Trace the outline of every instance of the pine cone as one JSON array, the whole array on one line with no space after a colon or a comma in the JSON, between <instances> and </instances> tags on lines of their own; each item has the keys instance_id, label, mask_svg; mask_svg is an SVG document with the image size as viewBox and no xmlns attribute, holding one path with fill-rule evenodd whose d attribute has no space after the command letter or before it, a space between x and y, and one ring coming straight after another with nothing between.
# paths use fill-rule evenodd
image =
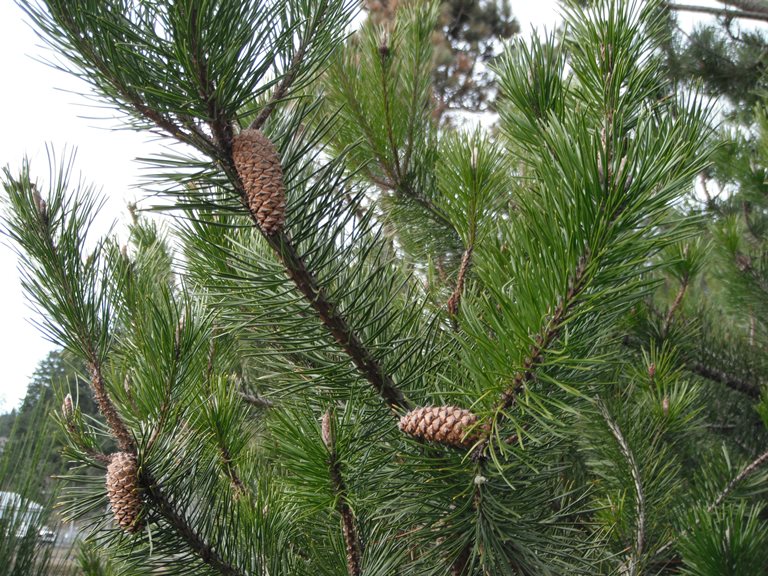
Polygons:
<instances>
[{"instance_id":1,"label":"pine cone","mask_svg":"<svg viewBox=\"0 0 768 576\"><path fill-rule=\"evenodd\" d=\"M134 532L142 528L140 517L142 502L138 479L138 467L135 455L125 452L118 452L113 454L107 469L106 482L106 487L110 503L115 519L121 528L129 532Z\"/></svg>"},{"instance_id":2,"label":"pine cone","mask_svg":"<svg viewBox=\"0 0 768 576\"><path fill-rule=\"evenodd\" d=\"M282 229L285 219L285 189L280 159L272 142L258 130L246 129L233 138L232 158L247 194L249 207L265 234L274 234Z\"/></svg>"},{"instance_id":3,"label":"pine cone","mask_svg":"<svg viewBox=\"0 0 768 576\"><path fill-rule=\"evenodd\" d=\"M477 416L470 411L453 406L435 406L418 408L407 413L400 419L399 426L400 430L416 438L458 447L468 447L478 439L474 434L467 436L467 432L477 421Z\"/></svg>"}]
</instances>

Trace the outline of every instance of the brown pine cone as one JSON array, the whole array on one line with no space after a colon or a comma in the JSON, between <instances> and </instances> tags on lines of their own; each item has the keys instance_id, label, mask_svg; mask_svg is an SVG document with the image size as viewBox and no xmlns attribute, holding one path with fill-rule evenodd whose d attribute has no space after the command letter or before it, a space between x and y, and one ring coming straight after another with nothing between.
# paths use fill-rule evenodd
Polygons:
<instances>
[{"instance_id":1,"label":"brown pine cone","mask_svg":"<svg viewBox=\"0 0 768 576\"><path fill-rule=\"evenodd\" d=\"M257 220L264 233L269 235L280 231L284 225L286 200L282 169L279 156L272 142L260 130L246 129L233 138L232 158L247 195L250 210Z\"/></svg>"},{"instance_id":2,"label":"brown pine cone","mask_svg":"<svg viewBox=\"0 0 768 576\"><path fill-rule=\"evenodd\" d=\"M468 447L478 440L475 434L466 435L468 431L477 421L477 416L468 410L452 406L434 406L414 409L406 414L400 419L399 426L400 430L416 438L457 447Z\"/></svg>"},{"instance_id":3,"label":"brown pine cone","mask_svg":"<svg viewBox=\"0 0 768 576\"><path fill-rule=\"evenodd\" d=\"M107 469L106 482L106 488L110 503L116 521L125 531L132 532L139 531L142 527L140 516L142 507L141 493L138 481L138 468L135 455L125 452L118 452L113 454Z\"/></svg>"}]
</instances>

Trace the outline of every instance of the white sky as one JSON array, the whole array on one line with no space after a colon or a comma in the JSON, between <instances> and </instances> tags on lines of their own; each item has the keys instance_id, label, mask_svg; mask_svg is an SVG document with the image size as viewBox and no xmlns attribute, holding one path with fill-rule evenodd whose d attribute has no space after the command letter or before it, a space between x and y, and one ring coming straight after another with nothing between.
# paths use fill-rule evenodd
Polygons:
<instances>
[{"instance_id":1,"label":"white sky","mask_svg":"<svg viewBox=\"0 0 768 576\"><path fill-rule=\"evenodd\" d=\"M92 119L105 117L109 111L91 108L81 92L89 92L85 83L34 60L51 55L27 24L25 14L10 0L0 0L0 77L5 87L0 92L0 124L2 131L0 142L0 168L8 164L14 172L18 169L25 154L31 159L32 171L42 183L47 180L46 142L60 155L65 148L77 147L77 170L82 170L86 180L102 188L108 200L100 227L105 230L112 221L125 219L125 204L141 196L135 188L141 170L133 158L146 155L158 145L149 142L146 136L132 132L109 130L116 125L114 121ZM15 254L5 246L0 246L0 373L0 413L18 405L25 392L30 377L38 363L54 346L43 339L30 321L32 313L22 294L17 271ZM557 6L555 0L512 0L513 12L520 22L523 36L529 32L531 26L553 28L557 21ZM714 2L704 1L700 4L718 5ZM685 24L695 19L688 15Z\"/></svg>"}]
</instances>

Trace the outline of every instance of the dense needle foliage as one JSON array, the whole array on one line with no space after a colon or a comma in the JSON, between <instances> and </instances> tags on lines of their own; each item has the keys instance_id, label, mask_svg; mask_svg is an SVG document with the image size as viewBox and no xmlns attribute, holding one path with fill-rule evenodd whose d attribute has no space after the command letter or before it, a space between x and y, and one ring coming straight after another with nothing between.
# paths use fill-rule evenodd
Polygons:
<instances>
[{"instance_id":1,"label":"dense needle foliage","mask_svg":"<svg viewBox=\"0 0 768 576\"><path fill-rule=\"evenodd\" d=\"M112 560L111 570L129 574L322 574L375 575L722 574L723 565L749 571L764 565L768 536L762 510L767 454L746 450L735 459L711 425L728 383L702 347L701 326L682 312L683 300L705 263L700 218L683 211L682 202L718 151L708 105L693 88L674 92L664 70L665 16L655 2L566 3L564 33L512 43L495 65L500 119L496 133L455 131L438 123L431 83L434 31L440 15L436 2L402 2L395 17L347 35L355 6L336 0L41 1L20 2L63 68L85 79L128 128L154 132L169 143L167 154L147 159L156 209L175 216L163 224L141 215L131 224L129 245L87 235L101 201L92 188L73 177L73 159L52 159L49 179L38 183L29 165L4 171L4 232L17 247L29 299L45 316L44 332L81 360L104 422L85 419L76 405L58 414L73 469L64 497L66 514L91 522L91 538ZM232 144L245 129L261 131L275 145L285 196L285 227L265 234ZM439 408L415 413L444 420L451 434L421 431L417 439L401 431L397 421L414 409L435 406L467 415L460 431ZM759 378L750 382L750 414L768 421ZM741 251L734 261L744 269L760 271L765 266ZM81 471L82 466L109 472L108 479Z\"/></svg>"}]
</instances>

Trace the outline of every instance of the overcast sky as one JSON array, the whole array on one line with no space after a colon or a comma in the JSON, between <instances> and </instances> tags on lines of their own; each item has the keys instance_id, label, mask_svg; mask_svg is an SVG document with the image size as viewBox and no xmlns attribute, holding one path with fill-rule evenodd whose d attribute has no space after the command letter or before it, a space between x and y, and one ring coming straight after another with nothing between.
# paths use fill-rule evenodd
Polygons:
<instances>
[{"instance_id":1,"label":"overcast sky","mask_svg":"<svg viewBox=\"0 0 768 576\"><path fill-rule=\"evenodd\" d=\"M60 156L66 148L77 147L77 169L82 171L84 178L102 188L108 200L101 216L100 228L105 231L112 222L123 220L127 203L141 197L135 185L139 182L140 168L133 158L146 155L158 145L149 142L146 136L132 132L111 130L117 123L103 119L110 113L102 109L94 109L83 95L89 90L83 81L54 70L35 59L52 57L29 27L26 17L12 0L0 0L0 76L5 87L0 93L0 124L2 131L0 142L0 167L8 165L17 171L25 154L30 158L33 172L40 181L47 181L46 144L50 144ZM17 271L15 254L5 246L0 246L0 257L0 361L0 413L18 405L36 365L54 346L43 339L31 322L33 315L22 294ZM512 0L513 11L521 24L523 34L529 33L531 26L553 28L557 21L557 9L555 0Z\"/></svg>"}]
</instances>

